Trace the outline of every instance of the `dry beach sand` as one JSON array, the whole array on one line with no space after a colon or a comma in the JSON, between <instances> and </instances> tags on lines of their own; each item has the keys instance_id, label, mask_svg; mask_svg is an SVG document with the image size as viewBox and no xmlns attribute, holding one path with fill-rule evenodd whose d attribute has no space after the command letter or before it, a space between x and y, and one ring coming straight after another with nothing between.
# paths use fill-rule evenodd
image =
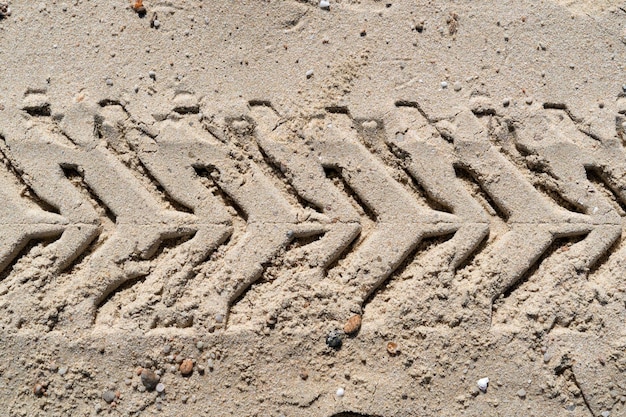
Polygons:
<instances>
[{"instance_id":1,"label":"dry beach sand","mask_svg":"<svg viewBox=\"0 0 626 417\"><path fill-rule=\"evenodd\" d=\"M0 1L0 414L10 416L569 416L626 416L626 244L623 231L626 205L626 4L623 0L410 1L406 0L132 0Z\"/></svg>"}]
</instances>

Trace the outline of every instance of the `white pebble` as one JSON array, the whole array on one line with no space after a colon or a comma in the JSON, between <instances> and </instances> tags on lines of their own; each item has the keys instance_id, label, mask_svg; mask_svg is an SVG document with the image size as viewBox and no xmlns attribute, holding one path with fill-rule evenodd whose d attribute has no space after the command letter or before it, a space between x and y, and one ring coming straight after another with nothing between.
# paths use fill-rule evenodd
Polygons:
<instances>
[{"instance_id":1,"label":"white pebble","mask_svg":"<svg viewBox=\"0 0 626 417\"><path fill-rule=\"evenodd\" d=\"M610 416L610 412L608 411L603 411L601 414L602 417L608 417Z\"/></svg>"},{"instance_id":2,"label":"white pebble","mask_svg":"<svg viewBox=\"0 0 626 417\"><path fill-rule=\"evenodd\" d=\"M445 81L444 81L440 83L442 89L446 89L448 87L448 83Z\"/></svg>"},{"instance_id":3,"label":"white pebble","mask_svg":"<svg viewBox=\"0 0 626 417\"><path fill-rule=\"evenodd\" d=\"M307 70L305 74L307 78L311 78L313 76L314 72L312 69L308 69L310 70Z\"/></svg>"},{"instance_id":4,"label":"white pebble","mask_svg":"<svg viewBox=\"0 0 626 417\"><path fill-rule=\"evenodd\" d=\"M484 393L486 392L489 384L489 378L487 377L485 377L478 380L477 383L478 388Z\"/></svg>"},{"instance_id":5,"label":"white pebble","mask_svg":"<svg viewBox=\"0 0 626 417\"><path fill-rule=\"evenodd\" d=\"M327 0L320 0L319 7L323 9L329 9L330 7L330 2Z\"/></svg>"},{"instance_id":6,"label":"white pebble","mask_svg":"<svg viewBox=\"0 0 626 417\"><path fill-rule=\"evenodd\" d=\"M153 24L154 28L158 29L160 26L161 25L159 20L157 19L156 18L153 22Z\"/></svg>"},{"instance_id":7,"label":"white pebble","mask_svg":"<svg viewBox=\"0 0 626 417\"><path fill-rule=\"evenodd\" d=\"M162 383L158 383L156 386L156 390L159 394L160 393L164 392L165 388L165 385Z\"/></svg>"},{"instance_id":8,"label":"white pebble","mask_svg":"<svg viewBox=\"0 0 626 417\"><path fill-rule=\"evenodd\" d=\"M336 393L337 397L343 397L345 393L345 392L344 388L341 388L341 387L337 389Z\"/></svg>"},{"instance_id":9,"label":"white pebble","mask_svg":"<svg viewBox=\"0 0 626 417\"><path fill-rule=\"evenodd\" d=\"M156 77L156 72L154 71L149 71L149 73L148 74L150 78L155 79Z\"/></svg>"},{"instance_id":10,"label":"white pebble","mask_svg":"<svg viewBox=\"0 0 626 417\"><path fill-rule=\"evenodd\" d=\"M106 83L108 86L112 86L113 85L113 81L110 79L106 79Z\"/></svg>"}]
</instances>

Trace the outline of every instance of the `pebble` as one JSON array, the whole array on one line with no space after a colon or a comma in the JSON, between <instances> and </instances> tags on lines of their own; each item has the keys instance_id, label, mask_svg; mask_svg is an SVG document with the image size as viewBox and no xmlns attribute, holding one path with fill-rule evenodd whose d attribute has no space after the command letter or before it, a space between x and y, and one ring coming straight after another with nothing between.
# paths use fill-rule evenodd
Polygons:
<instances>
[{"instance_id":1,"label":"pebble","mask_svg":"<svg viewBox=\"0 0 626 417\"><path fill-rule=\"evenodd\" d=\"M179 369L182 375L187 376L191 375L193 371L193 361L190 359L185 359L180 365Z\"/></svg>"},{"instance_id":2,"label":"pebble","mask_svg":"<svg viewBox=\"0 0 626 417\"><path fill-rule=\"evenodd\" d=\"M223 323L224 319L224 315L220 313L219 313L215 315L215 321L220 324Z\"/></svg>"},{"instance_id":3,"label":"pebble","mask_svg":"<svg viewBox=\"0 0 626 417\"><path fill-rule=\"evenodd\" d=\"M159 28L161 24L159 20L157 19L155 19L152 24L153 24L154 28L157 29Z\"/></svg>"},{"instance_id":4,"label":"pebble","mask_svg":"<svg viewBox=\"0 0 626 417\"><path fill-rule=\"evenodd\" d=\"M156 390L159 394L160 393L164 392L165 388L165 385L162 383L158 383L156 386Z\"/></svg>"},{"instance_id":5,"label":"pebble","mask_svg":"<svg viewBox=\"0 0 626 417\"><path fill-rule=\"evenodd\" d=\"M59 375L64 376L68 371L68 367L61 367L60 369L59 367L58 373Z\"/></svg>"},{"instance_id":6,"label":"pebble","mask_svg":"<svg viewBox=\"0 0 626 417\"><path fill-rule=\"evenodd\" d=\"M105 402L110 404L111 403L116 399L116 395L114 391L110 390L103 391L102 398Z\"/></svg>"},{"instance_id":7,"label":"pebble","mask_svg":"<svg viewBox=\"0 0 626 417\"><path fill-rule=\"evenodd\" d=\"M340 348L342 345L342 334L340 331L336 330L332 330L328 335L326 338L326 344L330 347L336 349Z\"/></svg>"},{"instance_id":8,"label":"pebble","mask_svg":"<svg viewBox=\"0 0 626 417\"><path fill-rule=\"evenodd\" d=\"M214 363L213 359L208 359L206 363L209 370L213 370L214 368Z\"/></svg>"},{"instance_id":9,"label":"pebble","mask_svg":"<svg viewBox=\"0 0 626 417\"><path fill-rule=\"evenodd\" d=\"M543 359L544 363L548 363L551 359L552 358L552 354L548 352L546 352L545 354L544 352Z\"/></svg>"},{"instance_id":10,"label":"pebble","mask_svg":"<svg viewBox=\"0 0 626 417\"><path fill-rule=\"evenodd\" d=\"M476 384L478 385L477 386L481 392L486 393L489 383L489 378L487 377L486 377L479 379Z\"/></svg>"},{"instance_id":11,"label":"pebble","mask_svg":"<svg viewBox=\"0 0 626 417\"><path fill-rule=\"evenodd\" d=\"M202 350L204 347L204 343L202 341L198 341L196 344L197 349Z\"/></svg>"},{"instance_id":12,"label":"pebble","mask_svg":"<svg viewBox=\"0 0 626 417\"><path fill-rule=\"evenodd\" d=\"M41 384L39 383L35 385L33 389L33 393L38 396L40 396L44 394L45 392L45 387Z\"/></svg>"},{"instance_id":13,"label":"pebble","mask_svg":"<svg viewBox=\"0 0 626 417\"><path fill-rule=\"evenodd\" d=\"M520 389L517 393L517 396L522 399L524 399L526 396L526 391L524 389Z\"/></svg>"},{"instance_id":14,"label":"pebble","mask_svg":"<svg viewBox=\"0 0 626 417\"><path fill-rule=\"evenodd\" d=\"M307 79L311 78L313 76L314 72L312 69L308 69L310 70L307 70L305 74Z\"/></svg>"},{"instance_id":15,"label":"pebble","mask_svg":"<svg viewBox=\"0 0 626 417\"><path fill-rule=\"evenodd\" d=\"M622 86L622 90L625 94L626 92L626 84L623 84Z\"/></svg>"},{"instance_id":16,"label":"pebble","mask_svg":"<svg viewBox=\"0 0 626 417\"><path fill-rule=\"evenodd\" d=\"M171 346L169 345L165 345L162 350L163 354L168 355L171 351Z\"/></svg>"},{"instance_id":17,"label":"pebble","mask_svg":"<svg viewBox=\"0 0 626 417\"><path fill-rule=\"evenodd\" d=\"M110 79L106 79L106 83L108 86L112 86L113 85L113 81Z\"/></svg>"},{"instance_id":18,"label":"pebble","mask_svg":"<svg viewBox=\"0 0 626 417\"><path fill-rule=\"evenodd\" d=\"M446 81L442 81L440 84L440 85L442 89L446 89L448 87L448 83Z\"/></svg>"},{"instance_id":19,"label":"pebble","mask_svg":"<svg viewBox=\"0 0 626 417\"><path fill-rule=\"evenodd\" d=\"M351 334L355 333L360 329L361 325L361 316L359 315L354 315L348 319L343 329L346 334Z\"/></svg>"},{"instance_id":20,"label":"pebble","mask_svg":"<svg viewBox=\"0 0 626 417\"><path fill-rule=\"evenodd\" d=\"M141 381L144 387L149 390L153 390L159 382L160 378L156 373L148 369L143 369L141 373Z\"/></svg>"},{"instance_id":21,"label":"pebble","mask_svg":"<svg viewBox=\"0 0 626 417\"><path fill-rule=\"evenodd\" d=\"M4 18L5 17L11 16L11 10L7 3L0 3L0 19Z\"/></svg>"},{"instance_id":22,"label":"pebble","mask_svg":"<svg viewBox=\"0 0 626 417\"><path fill-rule=\"evenodd\" d=\"M391 341L387 343L386 348L387 352L391 355L393 356L397 354L399 351L397 343Z\"/></svg>"},{"instance_id":23,"label":"pebble","mask_svg":"<svg viewBox=\"0 0 626 417\"><path fill-rule=\"evenodd\" d=\"M462 84L460 82L456 82L453 87L455 92L461 91L462 87Z\"/></svg>"},{"instance_id":24,"label":"pebble","mask_svg":"<svg viewBox=\"0 0 626 417\"><path fill-rule=\"evenodd\" d=\"M378 127L378 123L374 120L370 120L362 123L362 127L367 130L376 130Z\"/></svg>"},{"instance_id":25,"label":"pebble","mask_svg":"<svg viewBox=\"0 0 626 417\"><path fill-rule=\"evenodd\" d=\"M344 388L341 387L337 389L336 393L337 397L343 397L345 393L345 392Z\"/></svg>"},{"instance_id":26,"label":"pebble","mask_svg":"<svg viewBox=\"0 0 626 417\"><path fill-rule=\"evenodd\" d=\"M510 104L511 100L507 98L508 99L504 99L502 103L503 107L508 107Z\"/></svg>"},{"instance_id":27,"label":"pebble","mask_svg":"<svg viewBox=\"0 0 626 417\"><path fill-rule=\"evenodd\" d=\"M533 98L531 97L529 97L525 99L525 102L527 105L531 105L533 102Z\"/></svg>"},{"instance_id":28,"label":"pebble","mask_svg":"<svg viewBox=\"0 0 626 417\"><path fill-rule=\"evenodd\" d=\"M155 80L156 78L156 72L151 70L148 74L151 79Z\"/></svg>"},{"instance_id":29,"label":"pebble","mask_svg":"<svg viewBox=\"0 0 626 417\"><path fill-rule=\"evenodd\" d=\"M320 0L319 5L320 8L325 9L329 9L330 7L330 2L327 0Z\"/></svg>"},{"instance_id":30,"label":"pebble","mask_svg":"<svg viewBox=\"0 0 626 417\"><path fill-rule=\"evenodd\" d=\"M602 417L608 417L610 416L610 412L608 411L603 411L601 414Z\"/></svg>"}]
</instances>

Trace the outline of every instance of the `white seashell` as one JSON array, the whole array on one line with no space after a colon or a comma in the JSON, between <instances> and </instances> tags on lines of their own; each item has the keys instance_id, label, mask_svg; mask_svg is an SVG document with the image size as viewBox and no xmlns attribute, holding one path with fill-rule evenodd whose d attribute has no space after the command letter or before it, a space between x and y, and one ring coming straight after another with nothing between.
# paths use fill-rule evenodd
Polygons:
<instances>
[{"instance_id":1,"label":"white seashell","mask_svg":"<svg viewBox=\"0 0 626 417\"><path fill-rule=\"evenodd\" d=\"M489 382L489 378L487 377L483 378L482 378L477 381L477 385L480 391L484 393L487 391L488 386Z\"/></svg>"}]
</instances>

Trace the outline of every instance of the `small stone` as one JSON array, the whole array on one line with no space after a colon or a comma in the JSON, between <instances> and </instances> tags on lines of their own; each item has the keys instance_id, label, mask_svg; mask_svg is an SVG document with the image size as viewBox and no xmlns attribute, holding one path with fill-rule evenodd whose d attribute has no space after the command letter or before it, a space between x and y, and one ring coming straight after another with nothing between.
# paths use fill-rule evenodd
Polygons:
<instances>
[{"instance_id":1,"label":"small stone","mask_svg":"<svg viewBox=\"0 0 626 417\"><path fill-rule=\"evenodd\" d=\"M481 392L486 393L489 383L489 378L487 377L486 377L479 379L476 384L478 385L477 386Z\"/></svg>"},{"instance_id":2,"label":"small stone","mask_svg":"<svg viewBox=\"0 0 626 417\"><path fill-rule=\"evenodd\" d=\"M314 71L312 69L308 69L310 70L307 70L305 74L307 79L309 79L314 75Z\"/></svg>"},{"instance_id":3,"label":"small stone","mask_svg":"<svg viewBox=\"0 0 626 417\"><path fill-rule=\"evenodd\" d=\"M342 345L342 333L338 330L332 330L328 335L326 338L326 344L330 347L335 349L339 349Z\"/></svg>"},{"instance_id":4,"label":"small stone","mask_svg":"<svg viewBox=\"0 0 626 417\"><path fill-rule=\"evenodd\" d=\"M59 375L64 376L68 371L68 367L61 367L60 369L59 367L58 373Z\"/></svg>"},{"instance_id":5,"label":"small stone","mask_svg":"<svg viewBox=\"0 0 626 417\"><path fill-rule=\"evenodd\" d=\"M198 341L196 344L197 349L202 350L204 347L204 343L202 341Z\"/></svg>"},{"instance_id":6,"label":"small stone","mask_svg":"<svg viewBox=\"0 0 626 417\"><path fill-rule=\"evenodd\" d=\"M398 354L399 353L399 349L397 343L391 341L387 343L386 348L387 352L391 355L394 356Z\"/></svg>"},{"instance_id":7,"label":"small stone","mask_svg":"<svg viewBox=\"0 0 626 417\"><path fill-rule=\"evenodd\" d=\"M158 29L159 28L161 24L159 20L157 19L155 19L152 23L153 27L156 29Z\"/></svg>"},{"instance_id":8,"label":"small stone","mask_svg":"<svg viewBox=\"0 0 626 417\"><path fill-rule=\"evenodd\" d=\"M604 410L601 414L602 417L610 417L610 412L605 410L605 412Z\"/></svg>"},{"instance_id":9,"label":"small stone","mask_svg":"<svg viewBox=\"0 0 626 417\"><path fill-rule=\"evenodd\" d=\"M319 5L320 8L328 10L330 7L330 2L327 0L320 0Z\"/></svg>"},{"instance_id":10,"label":"small stone","mask_svg":"<svg viewBox=\"0 0 626 417\"><path fill-rule=\"evenodd\" d=\"M305 370L301 370L299 374L300 378L303 380L307 380L309 375L308 376L308 372Z\"/></svg>"},{"instance_id":11,"label":"small stone","mask_svg":"<svg viewBox=\"0 0 626 417\"><path fill-rule=\"evenodd\" d=\"M533 103L533 99L532 97L528 97L525 99L525 103L528 105L531 105Z\"/></svg>"},{"instance_id":12,"label":"small stone","mask_svg":"<svg viewBox=\"0 0 626 417\"><path fill-rule=\"evenodd\" d=\"M165 345L162 350L163 354L168 355L171 351L171 346L169 345Z\"/></svg>"},{"instance_id":13,"label":"small stone","mask_svg":"<svg viewBox=\"0 0 626 417\"><path fill-rule=\"evenodd\" d=\"M102 398L105 402L110 404L111 403L116 399L116 395L114 391L110 390L103 391Z\"/></svg>"},{"instance_id":14,"label":"small stone","mask_svg":"<svg viewBox=\"0 0 626 417\"><path fill-rule=\"evenodd\" d=\"M206 363L207 364L207 368L212 371L214 368L214 363L213 359L208 359Z\"/></svg>"},{"instance_id":15,"label":"small stone","mask_svg":"<svg viewBox=\"0 0 626 417\"><path fill-rule=\"evenodd\" d=\"M151 70L148 74L151 79L155 80L156 78L156 72Z\"/></svg>"},{"instance_id":16,"label":"small stone","mask_svg":"<svg viewBox=\"0 0 626 417\"><path fill-rule=\"evenodd\" d=\"M543 359L544 363L548 363L551 359L552 358L552 354L548 352L546 352L545 354L544 352Z\"/></svg>"},{"instance_id":17,"label":"small stone","mask_svg":"<svg viewBox=\"0 0 626 417\"><path fill-rule=\"evenodd\" d=\"M156 391L159 393L161 393L165 391L165 385L162 383L158 383L156 386Z\"/></svg>"},{"instance_id":18,"label":"small stone","mask_svg":"<svg viewBox=\"0 0 626 417\"><path fill-rule=\"evenodd\" d=\"M45 392L45 388L42 383L38 383L34 386L33 391L33 393L37 396L42 396Z\"/></svg>"},{"instance_id":19,"label":"small stone","mask_svg":"<svg viewBox=\"0 0 626 417\"><path fill-rule=\"evenodd\" d=\"M378 127L378 123L374 120L370 120L362 123L362 126L364 129L372 131L377 129Z\"/></svg>"},{"instance_id":20,"label":"small stone","mask_svg":"<svg viewBox=\"0 0 626 417\"><path fill-rule=\"evenodd\" d=\"M160 378L156 373L148 369L143 369L141 373L141 381L144 386L147 390L154 390L156 386L159 382Z\"/></svg>"},{"instance_id":21,"label":"small stone","mask_svg":"<svg viewBox=\"0 0 626 417\"><path fill-rule=\"evenodd\" d=\"M341 387L337 389L336 394L337 397L343 397L345 393L345 392L344 388Z\"/></svg>"},{"instance_id":22,"label":"small stone","mask_svg":"<svg viewBox=\"0 0 626 417\"><path fill-rule=\"evenodd\" d=\"M223 323L224 319L224 315L220 313L219 313L215 315L215 321L219 324Z\"/></svg>"},{"instance_id":23,"label":"small stone","mask_svg":"<svg viewBox=\"0 0 626 417\"><path fill-rule=\"evenodd\" d=\"M193 361L190 359L185 359L180 365L179 369L182 375L184 376L188 376L192 374L193 370Z\"/></svg>"},{"instance_id":24,"label":"small stone","mask_svg":"<svg viewBox=\"0 0 626 417\"><path fill-rule=\"evenodd\" d=\"M462 87L462 84L459 82L455 82L453 87L455 92L461 91Z\"/></svg>"},{"instance_id":25,"label":"small stone","mask_svg":"<svg viewBox=\"0 0 626 417\"><path fill-rule=\"evenodd\" d=\"M106 79L106 83L108 86L112 86L113 85L113 81L110 79Z\"/></svg>"},{"instance_id":26,"label":"small stone","mask_svg":"<svg viewBox=\"0 0 626 417\"><path fill-rule=\"evenodd\" d=\"M504 99L502 103L503 107L508 107L510 104L511 100L507 98L508 99Z\"/></svg>"},{"instance_id":27,"label":"small stone","mask_svg":"<svg viewBox=\"0 0 626 417\"><path fill-rule=\"evenodd\" d=\"M361 326L361 316L359 315L354 315L348 319L343 329L346 334L352 334L358 332Z\"/></svg>"},{"instance_id":28,"label":"small stone","mask_svg":"<svg viewBox=\"0 0 626 417\"><path fill-rule=\"evenodd\" d=\"M524 399L526 396L526 391L524 389L520 389L517 393L517 396L522 399Z\"/></svg>"},{"instance_id":29,"label":"small stone","mask_svg":"<svg viewBox=\"0 0 626 417\"><path fill-rule=\"evenodd\" d=\"M448 83L446 81L442 81L440 84L440 85L442 89L446 89L448 87Z\"/></svg>"},{"instance_id":30,"label":"small stone","mask_svg":"<svg viewBox=\"0 0 626 417\"><path fill-rule=\"evenodd\" d=\"M0 20L11 15L11 10L7 3L0 3Z\"/></svg>"}]
</instances>

